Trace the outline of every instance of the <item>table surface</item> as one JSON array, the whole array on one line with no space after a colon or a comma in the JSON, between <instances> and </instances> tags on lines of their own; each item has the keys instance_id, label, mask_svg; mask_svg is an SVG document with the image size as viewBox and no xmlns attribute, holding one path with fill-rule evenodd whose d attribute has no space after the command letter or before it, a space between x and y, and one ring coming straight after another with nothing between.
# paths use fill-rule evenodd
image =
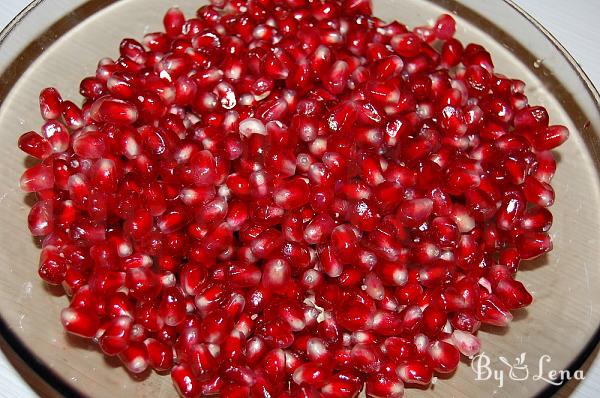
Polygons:
<instances>
[{"instance_id":1,"label":"table surface","mask_svg":"<svg viewBox=\"0 0 600 398\"><path fill-rule=\"evenodd\" d=\"M548 29L564 46L581 66L596 87L600 88L600 46L596 43L600 36L600 26L597 22L597 18L600 13L600 1L596 0L515 0L515 2ZM32 379L23 368L23 366L3 345L0 350L0 397L13 397L26 398L39 396L34 390L39 391L40 381ZM571 382L560 391L558 396L576 398L594 398L600 396L600 359L596 359L598 348L583 367L585 380L578 382ZM4 27L10 20L28 4L29 0L1 0L0 5L0 28Z\"/></svg>"}]
</instances>

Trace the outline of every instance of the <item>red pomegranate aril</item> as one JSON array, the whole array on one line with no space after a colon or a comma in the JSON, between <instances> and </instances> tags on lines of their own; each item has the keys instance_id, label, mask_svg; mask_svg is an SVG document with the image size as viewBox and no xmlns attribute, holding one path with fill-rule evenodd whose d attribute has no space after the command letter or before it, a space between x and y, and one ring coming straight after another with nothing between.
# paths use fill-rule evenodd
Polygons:
<instances>
[{"instance_id":1,"label":"red pomegranate aril","mask_svg":"<svg viewBox=\"0 0 600 398\"><path fill-rule=\"evenodd\" d=\"M63 124L55 120L52 120L45 123L42 127L42 134L48 141L51 145L54 152L59 153L63 152L67 150L69 145L70 137L67 127Z\"/></svg>"},{"instance_id":2,"label":"red pomegranate aril","mask_svg":"<svg viewBox=\"0 0 600 398\"><path fill-rule=\"evenodd\" d=\"M458 365L460 358L460 352L451 344L444 341L435 341L428 346L427 351L427 356L429 364L437 373L450 373L454 371Z\"/></svg>"},{"instance_id":3,"label":"red pomegranate aril","mask_svg":"<svg viewBox=\"0 0 600 398\"><path fill-rule=\"evenodd\" d=\"M396 53L404 57L413 57L417 55L421 49L421 41L418 36L413 33L401 33L391 38L390 44Z\"/></svg>"},{"instance_id":4,"label":"red pomegranate aril","mask_svg":"<svg viewBox=\"0 0 600 398\"><path fill-rule=\"evenodd\" d=\"M397 216L400 222L408 226L413 227L420 225L428 218L432 211L433 201L427 198L417 198L419 199L406 200L399 206Z\"/></svg>"},{"instance_id":5,"label":"red pomegranate aril","mask_svg":"<svg viewBox=\"0 0 600 398\"><path fill-rule=\"evenodd\" d=\"M53 230L54 226L53 215L53 206L51 200L37 201L31 209L28 216L28 224L30 232L34 236L44 236L50 234Z\"/></svg>"},{"instance_id":6,"label":"red pomegranate aril","mask_svg":"<svg viewBox=\"0 0 600 398\"><path fill-rule=\"evenodd\" d=\"M273 229L267 229L261 233L252 240L250 244L252 251L257 258L267 258L276 251L278 250L283 242L282 235L277 230Z\"/></svg>"},{"instance_id":7,"label":"red pomegranate aril","mask_svg":"<svg viewBox=\"0 0 600 398\"><path fill-rule=\"evenodd\" d=\"M209 379L202 382L200 387L201 391L201 396L211 395L215 395L219 393L224 386L225 383L220 375L216 375L209 378Z\"/></svg>"},{"instance_id":8,"label":"red pomegranate aril","mask_svg":"<svg viewBox=\"0 0 600 398\"><path fill-rule=\"evenodd\" d=\"M339 259L336 254L333 250L331 246L327 246L322 252L319 256L323 270L325 274L331 277L337 277L341 275L344 269L344 265Z\"/></svg>"},{"instance_id":9,"label":"red pomegranate aril","mask_svg":"<svg viewBox=\"0 0 600 398\"><path fill-rule=\"evenodd\" d=\"M122 100L114 99L107 97L102 97L93 104L91 110L91 115L97 122L112 122L126 124L133 124L138 118L138 111L134 105L128 102Z\"/></svg>"},{"instance_id":10,"label":"red pomegranate aril","mask_svg":"<svg viewBox=\"0 0 600 398\"><path fill-rule=\"evenodd\" d=\"M189 361L191 370L197 378L213 372L218 366L216 361L213 355L210 351L206 344L201 343L193 346L189 355Z\"/></svg>"},{"instance_id":11,"label":"red pomegranate aril","mask_svg":"<svg viewBox=\"0 0 600 398\"><path fill-rule=\"evenodd\" d=\"M85 128L73 138L72 145L74 153L83 158L94 159L101 158L104 154L107 148L105 141L105 137L99 132L94 129L85 130Z\"/></svg>"},{"instance_id":12,"label":"red pomegranate aril","mask_svg":"<svg viewBox=\"0 0 600 398\"><path fill-rule=\"evenodd\" d=\"M325 398L348 398L352 397L356 395L360 389L355 383L343 380L336 380L329 382L322 387L320 391L321 395Z\"/></svg>"},{"instance_id":13,"label":"red pomegranate aril","mask_svg":"<svg viewBox=\"0 0 600 398\"><path fill-rule=\"evenodd\" d=\"M279 206L286 210L289 210L300 207L306 204L310 193L310 189L308 184L303 178L294 178L286 181L274 189L273 196L274 202Z\"/></svg>"},{"instance_id":14,"label":"red pomegranate aril","mask_svg":"<svg viewBox=\"0 0 600 398\"><path fill-rule=\"evenodd\" d=\"M238 364L243 355L243 351L245 346L246 340L243 334L239 331L234 329L230 334L222 346L221 356L224 361L234 364Z\"/></svg>"},{"instance_id":15,"label":"red pomegranate aril","mask_svg":"<svg viewBox=\"0 0 600 398\"><path fill-rule=\"evenodd\" d=\"M480 327L481 323L476 317L474 313L461 311L455 313L450 320L451 324L456 330L460 330L471 333L475 333Z\"/></svg>"},{"instance_id":16,"label":"red pomegranate aril","mask_svg":"<svg viewBox=\"0 0 600 398\"><path fill-rule=\"evenodd\" d=\"M551 206L554 202L555 195L554 191L550 185L546 183L538 181L535 177L530 176L525 179L523 191L528 201L543 207L547 207Z\"/></svg>"},{"instance_id":17,"label":"red pomegranate aril","mask_svg":"<svg viewBox=\"0 0 600 398\"><path fill-rule=\"evenodd\" d=\"M435 337L441 332L445 325L447 320L447 315L445 311L441 308L431 305L429 305L423 312L423 323L422 329L425 334L430 337Z\"/></svg>"},{"instance_id":18,"label":"red pomegranate aril","mask_svg":"<svg viewBox=\"0 0 600 398\"><path fill-rule=\"evenodd\" d=\"M381 398L385 397L392 398L400 398L404 396L404 385L395 374L391 375L387 375L380 373L369 376L366 382L365 391L367 397L374 398Z\"/></svg>"},{"instance_id":19,"label":"red pomegranate aril","mask_svg":"<svg viewBox=\"0 0 600 398\"><path fill-rule=\"evenodd\" d=\"M18 146L21 150L29 155L34 157L38 159L45 159L53 153L53 149L51 144L46 139L35 132L31 131L20 136L18 142Z\"/></svg>"},{"instance_id":20,"label":"red pomegranate aril","mask_svg":"<svg viewBox=\"0 0 600 398\"><path fill-rule=\"evenodd\" d=\"M136 211L132 217L124 223L123 229L126 234L130 236L135 240L139 240L150 232L152 228L153 222L152 216L145 210L139 209L141 210Z\"/></svg>"},{"instance_id":21,"label":"red pomegranate aril","mask_svg":"<svg viewBox=\"0 0 600 398\"><path fill-rule=\"evenodd\" d=\"M87 309L81 308L66 308L61 311L61 321L63 325L68 332L84 338L92 338L95 336L100 324L100 320L96 314Z\"/></svg>"},{"instance_id":22,"label":"red pomegranate aril","mask_svg":"<svg viewBox=\"0 0 600 398\"><path fill-rule=\"evenodd\" d=\"M54 184L54 174L52 168L42 163L34 166L26 170L21 177L20 184L21 189L25 192L37 192L52 188Z\"/></svg>"},{"instance_id":23,"label":"red pomegranate aril","mask_svg":"<svg viewBox=\"0 0 600 398\"><path fill-rule=\"evenodd\" d=\"M185 320L186 309L184 296L180 289L176 287L172 287L163 291L159 309L159 315L164 321L167 326L176 326Z\"/></svg>"},{"instance_id":24,"label":"red pomegranate aril","mask_svg":"<svg viewBox=\"0 0 600 398\"><path fill-rule=\"evenodd\" d=\"M310 223L306 227L304 231L304 241L309 244L317 244L328 238L335 226L335 223L328 214L320 214L312 219Z\"/></svg>"},{"instance_id":25,"label":"red pomegranate aril","mask_svg":"<svg viewBox=\"0 0 600 398\"><path fill-rule=\"evenodd\" d=\"M284 350L279 349L275 349L268 352L264 357L262 361L262 367L264 370L265 377L267 378L269 383L278 384L284 379L286 370L285 364L286 360L286 354Z\"/></svg>"},{"instance_id":26,"label":"red pomegranate aril","mask_svg":"<svg viewBox=\"0 0 600 398\"><path fill-rule=\"evenodd\" d=\"M478 338L472 334L461 330L453 330L451 337L451 341L454 346L464 355L469 358L471 358L480 352L481 344Z\"/></svg>"},{"instance_id":27,"label":"red pomegranate aril","mask_svg":"<svg viewBox=\"0 0 600 398\"><path fill-rule=\"evenodd\" d=\"M494 290L494 292L503 303L510 309L514 309L524 307L530 305L533 300L531 294L526 289L521 282L515 280L507 277L499 282Z\"/></svg>"},{"instance_id":28,"label":"red pomegranate aril","mask_svg":"<svg viewBox=\"0 0 600 398\"><path fill-rule=\"evenodd\" d=\"M516 242L517 248L519 251L521 258L525 260L532 259L537 257L552 250L553 245L551 239L547 233L541 232L527 232L517 237Z\"/></svg>"},{"instance_id":29,"label":"red pomegranate aril","mask_svg":"<svg viewBox=\"0 0 600 398\"><path fill-rule=\"evenodd\" d=\"M94 164L91 171L91 178L90 182L99 192L108 193L114 192L117 188L117 167L114 161L110 159L99 159Z\"/></svg>"},{"instance_id":30,"label":"red pomegranate aril","mask_svg":"<svg viewBox=\"0 0 600 398\"><path fill-rule=\"evenodd\" d=\"M401 365L397 368L396 372L399 377L404 383L411 384L426 386L430 384L432 379L432 371L429 366L421 362L413 360Z\"/></svg>"},{"instance_id":31,"label":"red pomegranate aril","mask_svg":"<svg viewBox=\"0 0 600 398\"><path fill-rule=\"evenodd\" d=\"M537 151L544 151L553 149L561 145L567 140L569 136L569 132L567 128L559 125L550 126L543 130L537 133L534 138L534 146Z\"/></svg>"},{"instance_id":32,"label":"red pomegranate aril","mask_svg":"<svg viewBox=\"0 0 600 398\"><path fill-rule=\"evenodd\" d=\"M131 333L133 324L133 319L127 315L114 318L108 325L103 326L105 330L98 340L98 344L102 350L106 355L113 356L122 352L129 346Z\"/></svg>"},{"instance_id":33,"label":"red pomegranate aril","mask_svg":"<svg viewBox=\"0 0 600 398\"><path fill-rule=\"evenodd\" d=\"M65 260L61 255L57 247L52 245L45 245L41 251L38 272L39 276L47 283L57 285L61 284L64 280L67 270L67 265Z\"/></svg>"},{"instance_id":34,"label":"red pomegranate aril","mask_svg":"<svg viewBox=\"0 0 600 398\"><path fill-rule=\"evenodd\" d=\"M157 225L161 232L165 234L172 233L179 230L185 226L189 222L189 218L185 208L175 207L166 211L158 217L157 221Z\"/></svg>"},{"instance_id":35,"label":"red pomegranate aril","mask_svg":"<svg viewBox=\"0 0 600 398\"><path fill-rule=\"evenodd\" d=\"M177 391L182 397L189 398L197 398L202 394L201 385L201 381L194 376L189 365L184 363L173 366L171 373L171 377L174 385Z\"/></svg>"},{"instance_id":36,"label":"red pomegranate aril","mask_svg":"<svg viewBox=\"0 0 600 398\"><path fill-rule=\"evenodd\" d=\"M460 62L463 51L463 46L461 42L454 38L449 38L451 39L446 40L442 46L440 57L441 59L441 64L449 68L456 66Z\"/></svg>"},{"instance_id":37,"label":"red pomegranate aril","mask_svg":"<svg viewBox=\"0 0 600 398\"><path fill-rule=\"evenodd\" d=\"M255 365L261 360L268 350L268 348L265 342L261 337L256 336L247 340L245 348L245 352L246 360L249 365Z\"/></svg>"},{"instance_id":38,"label":"red pomegranate aril","mask_svg":"<svg viewBox=\"0 0 600 398\"><path fill-rule=\"evenodd\" d=\"M527 230L536 230L546 232L550 229L553 221L553 217L551 212L547 209L543 207L535 206L525 211L521 220L521 227Z\"/></svg>"},{"instance_id":39,"label":"red pomegranate aril","mask_svg":"<svg viewBox=\"0 0 600 398\"><path fill-rule=\"evenodd\" d=\"M45 120L52 120L57 119L61 116L62 108L62 98L60 94L56 88L49 87L42 90L39 96L40 113Z\"/></svg>"},{"instance_id":40,"label":"red pomegranate aril","mask_svg":"<svg viewBox=\"0 0 600 398\"><path fill-rule=\"evenodd\" d=\"M288 262L282 259L273 259L266 262L263 266L261 284L269 289L276 289L283 288L289 281L291 277L291 268Z\"/></svg>"},{"instance_id":41,"label":"red pomegranate aril","mask_svg":"<svg viewBox=\"0 0 600 398\"><path fill-rule=\"evenodd\" d=\"M327 369L319 364L313 363L308 362L300 366L295 370L293 374L292 379L296 384L300 385L305 384L316 387L321 387L327 379L328 373Z\"/></svg>"},{"instance_id":42,"label":"red pomegranate aril","mask_svg":"<svg viewBox=\"0 0 600 398\"><path fill-rule=\"evenodd\" d=\"M379 349L373 345L365 344L360 343L354 346L351 352L351 362L355 369L368 374L377 372L380 368L381 364L381 353Z\"/></svg>"},{"instance_id":43,"label":"red pomegranate aril","mask_svg":"<svg viewBox=\"0 0 600 398\"><path fill-rule=\"evenodd\" d=\"M157 275L148 267L138 267L134 268L127 268L126 273L125 285L129 290L131 295L138 300L153 299L159 295L161 288Z\"/></svg>"},{"instance_id":44,"label":"red pomegranate aril","mask_svg":"<svg viewBox=\"0 0 600 398\"><path fill-rule=\"evenodd\" d=\"M538 162L537 167L533 175L535 178L541 182L549 184L553 177L556 170L556 162L553 155L551 151L544 151L537 153L537 158Z\"/></svg>"},{"instance_id":45,"label":"red pomegranate aril","mask_svg":"<svg viewBox=\"0 0 600 398\"><path fill-rule=\"evenodd\" d=\"M148 338L143 341L148 354L148 362L151 367L157 371L160 372L171 370L173 366L174 360L173 354L173 350L171 346L160 341L152 338Z\"/></svg>"},{"instance_id":46,"label":"red pomegranate aril","mask_svg":"<svg viewBox=\"0 0 600 398\"><path fill-rule=\"evenodd\" d=\"M546 109L540 106L530 106L532 107L527 107L515 113L514 119L513 121L515 128L519 128L530 129L536 131L538 131L547 127L549 123L549 117Z\"/></svg>"},{"instance_id":47,"label":"red pomegranate aril","mask_svg":"<svg viewBox=\"0 0 600 398\"><path fill-rule=\"evenodd\" d=\"M80 108L77 105L70 101L63 101L62 106L63 107L62 114L63 119L67 127L72 130L76 130L84 126L84 122L82 112Z\"/></svg>"},{"instance_id":48,"label":"red pomegranate aril","mask_svg":"<svg viewBox=\"0 0 600 398\"><path fill-rule=\"evenodd\" d=\"M258 285L261 279L261 270L256 266L239 262L233 262L228 265L225 271L226 276L231 284L235 286L242 287L250 287Z\"/></svg>"},{"instance_id":49,"label":"red pomegranate aril","mask_svg":"<svg viewBox=\"0 0 600 398\"><path fill-rule=\"evenodd\" d=\"M389 337L383 342L384 346L387 356L391 359L399 361L404 361L413 358L416 353L416 348L413 342L405 338L392 336L394 337Z\"/></svg>"},{"instance_id":50,"label":"red pomegranate aril","mask_svg":"<svg viewBox=\"0 0 600 398\"><path fill-rule=\"evenodd\" d=\"M105 310L106 314L110 317L114 317L125 316L132 318L134 313L133 309L133 305L130 299L125 293L121 292L117 292L108 297L105 304Z\"/></svg>"},{"instance_id":51,"label":"red pomegranate aril","mask_svg":"<svg viewBox=\"0 0 600 398\"><path fill-rule=\"evenodd\" d=\"M81 95L90 100L94 100L104 95L107 91L105 86L105 82L101 80L94 77L87 77L82 80L80 84L79 91ZM82 109L85 118L86 108L85 104Z\"/></svg>"},{"instance_id":52,"label":"red pomegranate aril","mask_svg":"<svg viewBox=\"0 0 600 398\"><path fill-rule=\"evenodd\" d=\"M212 312L205 318L200 330L200 339L209 343L219 344L223 343L233 327L231 319L227 316L226 312L217 310Z\"/></svg>"},{"instance_id":53,"label":"red pomegranate aril","mask_svg":"<svg viewBox=\"0 0 600 398\"><path fill-rule=\"evenodd\" d=\"M182 33L182 29L185 22L185 18L183 13L176 7L171 7L166 13L163 19L163 23L165 28L166 34L171 37L175 37Z\"/></svg>"},{"instance_id":54,"label":"red pomegranate aril","mask_svg":"<svg viewBox=\"0 0 600 398\"><path fill-rule=\"evenodd\" d=\"M509 324L513 317L506 307L500 302L496 296L490 295L484 300L482 300L477 316L482 323L503 327Z\"/></svg>"},{"instance_id":55,"label":"red pomegranate aril","mask_svg":"<svg viewBox=\"0 0 600 398\"><path fill-rule=\"evenodd\" d=\"M91 192L91 188L89 183L83 174L76 173L70 176L67 185L71 199L76 206L82 208L88 208L88 202L90 198Z\"/></svg>"}]
</instances>

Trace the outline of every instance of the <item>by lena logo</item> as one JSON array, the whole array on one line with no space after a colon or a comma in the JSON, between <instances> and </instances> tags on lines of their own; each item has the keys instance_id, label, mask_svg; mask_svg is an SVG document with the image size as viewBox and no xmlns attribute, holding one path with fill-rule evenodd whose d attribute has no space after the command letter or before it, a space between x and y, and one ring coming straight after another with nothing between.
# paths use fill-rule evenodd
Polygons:
<instances>
[{"instance_id":1,"label":"by lena logo","mask_svg":"<svg viewBox=\"0 0 600 398\"><path fill-rule=\"evenodd\" d=\"M541 381L555 385L560 385L566 381L573 379L580 380L584 380L584 375L582 370L578 370L573 373L567 370L559 370L551 369L551 363L552 359L550 355L545 354L540 357L535 366L529 366L526 362L526 352L522 353L512 361L509 360L503 356L497 358L504 366L499 369L492 369L491 364L491 359L484 351L474 357L471 363L471 367L476 376L476 380L494 380L498 382L498 387L501 388L505 385L505 380L522 381L530 379L534 381Z\"/></svg>"}]
</instances>

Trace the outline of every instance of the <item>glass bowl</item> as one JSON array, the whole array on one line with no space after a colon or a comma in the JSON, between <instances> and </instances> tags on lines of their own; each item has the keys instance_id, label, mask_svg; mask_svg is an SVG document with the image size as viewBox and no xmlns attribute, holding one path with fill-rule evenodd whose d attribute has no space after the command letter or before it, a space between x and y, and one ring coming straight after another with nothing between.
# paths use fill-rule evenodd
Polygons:
<instances>
[{"instance_id":1,"label":"glass bowl","mask_svg":"<svg viewBox=\"0 0 600 398\"><path fill-rule=\"evenodd\" d=\"M598 95L579 67L556 41L539 25L510 2L394 0L374 0L374 14L389 20L397 19L411 26L424 24L445 11L454 14L458 24L457 37L463 41L481 43L491 51L497 71L526 81L530 103L545 105L551 116L551 124L564 124L571 130L571 138L558 150L559 166L553 185L557 195L552 230L555 251L535 261L524 263L518 277L534 295L534 305L515 313L515 319L508 329L485 328L479 334L490 362L488 368L504 374L503 386L493 377L481 381L466 360L453 377L441 380L425 391L408 390L407 396L440 397L473 397L477 396L522 397L551 394L559 387L544 380L551 370L575 370L597 344L600 319L600 269L597 262L600 257L600 196L598 172L600 164L600 119ZM64 0L60 2L37 0L21 13L0 35L0 127L1 141L0 206L0 330L8 345L52 388L43 390L40 395L111 397L176 397L170 378L152 373L140 382L133 379L116 361L108 360L88 343L65 334L59 322L59 311L69 303L65 296L46 286L37 276L39 250L29 233L25 222L32 199L19 191L18 181L27 161L16 145L18 136L25 131L38 129L42 122L38 113L37 98L42 87L56 86L65 98L78 100L79 79L93 73L100 57L117 55L119 41L124 37L141 38L145 33L161 29L162 15L171 3L161 0ZM186 15L191 15L205 1L177 0ZM501 356L514 366L520 357L524 361L513 369L513 379ZM541 362L543 377L537 379ZM525 365L530 373L523 379Z\"/></svg>"}]
</instances>

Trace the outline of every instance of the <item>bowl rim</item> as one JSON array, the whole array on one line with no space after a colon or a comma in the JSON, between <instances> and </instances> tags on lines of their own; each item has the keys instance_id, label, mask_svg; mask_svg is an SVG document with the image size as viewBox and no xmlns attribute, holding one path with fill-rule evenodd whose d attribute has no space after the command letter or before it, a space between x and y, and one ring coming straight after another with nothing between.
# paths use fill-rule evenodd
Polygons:
<instances>
[{"instance_id":1,"label":"bowl rim","mask_svg":"<svg viewBox=\"0 0 600 398\"><path fill-rule=\"evenodd\" d=\"M6 342L6 346L25 366L27 370L40 377L43 382L57 393L67 398L79 398L87 396L80 391L76 389L49 366L39 359L7 324L0 312L0 339ZM579 63L559 41L539 22L513 0L502 0L502 2L519 14L546 38L568 63L570 67L584 85L595 106L595 110L600 114L600 94ZM578 353L565 370L570 374L581 368L590 357L600 343L600 323L591 338L584 346L582 350ZM85 7L98 0L85 0L72 11L76 13L82 11L83 19L60 25L62 32L47 44L51 44L95 12L111 4L112 1L105 2L101 1L99 7ZM22 9L0 32L0 47L8 39L13 30L41 4L47 0L33 0ZM560 373L561 379L557 380L555 385L549 383L534 397L551 397L567 384L568 380ZM55 31L52 29L65 18L63 16L36 37L43 37ZM26 378L20 375L27 384L36 392L36 390ZM30 59L34 61L42 53L40 52ZM426 0L437 4L440 0ZM27 51L27 47L17 55L17 56ZM465 9L469 6L460 5ZM3 103L0 99L0 108ZM453 4L456 0L450 0ZM8 362L13 366L9 358ZM502 31L501 27L496 27ZM484 18L481 14L477 15Z\"/></svg>"}]
</instances>

